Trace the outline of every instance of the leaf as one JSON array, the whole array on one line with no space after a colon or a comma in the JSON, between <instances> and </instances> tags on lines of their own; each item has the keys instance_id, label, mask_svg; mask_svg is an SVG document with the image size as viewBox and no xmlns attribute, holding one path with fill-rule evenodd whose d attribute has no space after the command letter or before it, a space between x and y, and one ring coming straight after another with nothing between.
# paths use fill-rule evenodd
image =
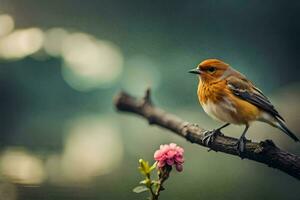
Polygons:
<instances>
[{"instance_id":1,"label":"leaf","mask_svg":"<svg viewBox=\"0 0 300 200\"><path fill-rule=\"evenodd\" d=\"M146 180L143 180L138 183L142 184L146 184Z\"/></svg>"},{"instance_id":2,"label":"leaf","mask_svg":"<svg viewBox=\"0 0 300 200\"><path fill-rule=\"evenodd\" d=\"M150 167L149 171L150 169L150 172L156 168L157 164L157 162L156 162Z\"/></svg>"},{"instance_id":3,"label":"leaf","mask_svg":"<svg viewBox=\"0 0 300 200\"><path fill-rule=\"evenodd\" d=\"M137 193L141 193L149 190L148 189L147 187L143 185L144 186L138 186L133 189L133 192Z\"/></svg>"},{"instance_id":4,"label":"leaf","mask_svg":"<svg viewBox=\"0 0 300 200\"><path fill-rule=\"evenodd\" d=\"M138 167L139 170L142 175L146 175L146 173L142 167Z\"/></svg>"},{"instance_id":5,"label":"leaf","mask_svg":"<svg viewBox=\"0 0 300 200\"><path fill-rule=\"evenodd\" d=\"M140 181L140 184L143 184L147 186L148 188L151 187L151 180L149 178L145 178L147 179Z\"/></svg>"},{"instance_id":6,"label":"leaf","mask_svg":"<svg viewBox=\"0 0 300 200\"><path fill-rule=\"evenodd\" d=\"M149 163L148 162L143 160L144 159L139 159L139 163L140 165L139 169L141 173L145 175L150 173L151 170L150 169Z\"/></svg>"}]
</instances>

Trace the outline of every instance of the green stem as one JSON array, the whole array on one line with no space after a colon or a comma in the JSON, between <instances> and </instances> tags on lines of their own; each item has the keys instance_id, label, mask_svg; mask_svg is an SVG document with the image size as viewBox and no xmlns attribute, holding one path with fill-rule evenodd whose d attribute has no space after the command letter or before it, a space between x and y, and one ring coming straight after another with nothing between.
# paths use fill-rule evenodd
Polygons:
<instances>
[{"instance_id":1,"label":"green stem","mask_svg":"<svg viewBox=\"0 0 300 200\"><path fill-rule=\"evenodd\" d=\"M151 196L151 200L155 200L157 199L153 197L155 197L155 192L154 192L151 184L150 184L149 189ZM150 182L151 183L152 181L150 175L150 173L147 173L146 175Z\"/></svg>"}]
</instances>

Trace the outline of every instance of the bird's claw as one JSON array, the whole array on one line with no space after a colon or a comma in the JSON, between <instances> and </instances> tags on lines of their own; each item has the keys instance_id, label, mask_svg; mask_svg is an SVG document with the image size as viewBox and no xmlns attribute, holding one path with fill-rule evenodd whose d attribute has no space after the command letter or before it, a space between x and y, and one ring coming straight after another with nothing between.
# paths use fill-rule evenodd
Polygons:
<instances>
[{"instance_id":1,"label":"bird's claw","mask_svg":"<svg viewBox=\"0 0 300 200\"><path fill-rule=\"evenodd\" d=\"M243 159L244 158L244 154L246 142L246 138L244 137L243 137L239 138L239 139L235 145L237 151L239 156Z\"/></svg>"},{"instance_id":2,"label":"bird's claw","mask_svg":"<svg viewBox=\"0 0 300 200\"><path fill-rule=\"evenodd\" d=\"M219 129L215 129L211 130L205 131L203 135L205 136L202 139L202 143L203 143L207 146L213 142L217 135L220 135L221 133Z\"/></svg>"}]
</instances>

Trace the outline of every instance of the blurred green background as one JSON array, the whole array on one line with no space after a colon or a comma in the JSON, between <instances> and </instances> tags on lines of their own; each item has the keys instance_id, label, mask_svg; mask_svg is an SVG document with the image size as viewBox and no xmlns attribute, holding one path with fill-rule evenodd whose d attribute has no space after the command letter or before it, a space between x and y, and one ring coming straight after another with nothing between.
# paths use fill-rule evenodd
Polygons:
<instances>
[{"instance_id":1,"label":"blurred green background","mask_svg":"<svg viewBox=\"0 0 300 200\"><path fill-rule=\"evenodd\" d=\"M175 142L185 148L185 163L183 173L173 173L167 183L160 199L296 199L300 198L300 182L281 172L251 161L215 152L207 153L207 149L191 144L161 128L149 126L145 120L129 115L117 113L113 106L113 97L121 88L137 96L142 96L146 87L152 87L154 103L190 122L198 123L209 130L220 125L209 118L198 105L196 94L197 78L187 72L205 58L220 58L245 74L265 92L285 118L290 128L300 137L300 109L299 105L300 93L299 63L300 47L300 1L217 1L213 0L197 1L175 1L67 0L0 0L0 138L0 199L10 200L41 199L61 200L74 199L145 199L146 195L132 193L132 189L141 179L137 169L139 157L152 162L154 152L161 144ZM300 147L279 131L265 124L255 123L250 129L248 138L257 141L271 138L278 146L300 155ZM238 137L243 127L231 126L224 131Z\"/></svg>"}]
</instances>

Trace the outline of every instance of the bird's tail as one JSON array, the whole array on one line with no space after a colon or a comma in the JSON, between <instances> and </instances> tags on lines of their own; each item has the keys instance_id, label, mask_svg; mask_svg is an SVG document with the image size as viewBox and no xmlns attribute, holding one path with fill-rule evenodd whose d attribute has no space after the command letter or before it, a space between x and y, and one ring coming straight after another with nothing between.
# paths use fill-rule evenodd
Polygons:
<instances>
[{"instance_id":1,"label":"bird's tail","mask_svg":"<svg viewBox=\"0 0 300 200\"><path fill-rule=\"evenodd\" d=\"M299 140L296 135L289 130L285 123L285 122L278 118L276 118L277 124L276 122L276 127L280 129L281 130L290 137L296 142L299 142Z\"/></svg>"}]
</instances>

